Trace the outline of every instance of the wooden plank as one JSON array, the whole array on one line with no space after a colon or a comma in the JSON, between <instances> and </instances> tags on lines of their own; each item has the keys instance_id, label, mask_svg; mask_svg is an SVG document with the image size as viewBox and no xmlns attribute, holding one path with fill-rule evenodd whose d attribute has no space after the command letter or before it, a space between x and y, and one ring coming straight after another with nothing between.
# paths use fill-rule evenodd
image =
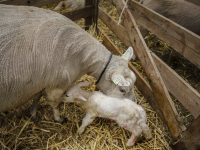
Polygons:
<instances>
[{"instance_id":1,"label":"wooden plank","mask_svg":"<svg viewBox=\"0 0 200 150\"><path fill-rule=\"evenodd\" d=\"M118 36L122 41L123 38L123 42L127 45L131 45L130 39L129 38L127 34L125 28L120 25L118 26L116 21L106 13L103 9L99 7L99 19L106 24L107 27Z\"/></svg>"},{"instance_id":2,"label":"wooden plank","mask_svg":"<svg viewBox=\"0 0 200 150\"><path fill-rule=\"evenodd\" d=\"M0 2L0 4L15 5L23 5L34 6L41 7L46 5L60 2L62 0L4 0Z\"/></svg>"},{"instance_id":3,"label":"wooden plank","mask_svg":"<svg viewBox=\"0 0 200 150\"><path fill-rule=\"evenodd\" d=\"M129 68L134 72L136 76L136 80L135 85L142 94L147 101L148 101L150 105L154 110L160 117L163 122L165 122L165 121L156 101L151 88L147 81L145 80L137 70L131 63L130 61L129 63ZM103 43L106 48L110 51L114 51L112 52L116 55L120 55L121 57L122 53L120 51L108 37L107 35L103 33L103 31L99 28L97 29L100 31L104 38L103 39Z\"/></svg>"},{"instance_id":4,"label":"wooden plank","mask_svg":"<svg viewBox=\"0 0 200 150\"><path fill-rule=\"evenodd\" d=\"M150 31L160 38L160 39L164 41L182 55L199 68L200 68L200 36L199 36L179 25L174 22L155 12L132 0L130 0L129 3L129 7L131 11L132 15L133 15L137 22Z\"/></svg>"},{"instance_id":5,"label":"wooden plank","mask_svg":"<svg viewBox=\"0 0 200 150\"><path fill-rule=\"evenodd\" d=\"M176 109L172 101L170 96L164 83L149 51L141 34L134 19L133 19L132 15L128 9L126 8L123 14L124 24L126 30L136 54L140 61L143 67L153 92L158 105L163 115L164 119L173 139L174 139L179 136L182 131L183 130L184 130L183 126L179 124L178 114ZM116 5L116 8L120 14L122 10L125 4L126 3L122 0L114 1L116 0L107 0L109 1Z\"/></svg>"},{"instance_id":6,"label":"wooden plank","mask_svg":"<svg viewBox=\"0 0 200 150\"><path fill-rule=\"evenodd\" d=\"M193 121L191 125L187 128L187 130L182 133L180 137L181 138L179 142L172 146L172 149L175 150L200 150L200 116L195 120Z\"/></svg>"},{"instance_id":7,"label":"wooden plank","mask_svg":"<svg viewBox=\"0 0 200 150\"><path fill-rule=\"evenodd\" d=\"M165 84L169 90L179 101L194 117L195 118L197 118L200 114L200 94L192 87L181 77L172 69L159 58L154 54L152 52L152 55L159 71L165 83Z\"/></svg>"},{"instance_id":8,"label":"wooden plank","mask_svg":"<svg viewBox=\"0 0 200 150\"><path fill-rule=\"evenodd\" d=\"M93 17L91 13L91 16L85 18L85 26L86 26L85 30L88 30L90 28L88 26L92 25L92 20L93 22L92 18L93 20L92 16ZM85 0L85 6L93 5L93 0Z\"/></svg>"},{"instance_id":9,"label":"wooden plank","mask_svg":"<svg viewBox=\"0 0 200 150\"><path fill-rule=\"evenodd\" d=\"M91 6L87 6L83 8L72 11L65 13L61 14L63 15L74 21L82 18L90 17L92 13L93 9L93 6L89 5Z\"/></svg>"},{"instance_id":10,"label":"wooden plank","mask_svg":"<svg viewBox=\"0 0 200 150\"><path fill-rule=\"evenodd\" d=\"M184 80L173 70L153 53L151 52L153 58L159 71L160 72L163 79L167 88L192 115L196 118L200 115L200 94L193 88ZM118 26L116 21L104 11L100 8L99 9L99 17L104 24L109 27L111 31L115 34L124 42L127 47L131 46L130 39L129 41L128 36L124 27L120 25Z\"/></svg>"}]
</instances>

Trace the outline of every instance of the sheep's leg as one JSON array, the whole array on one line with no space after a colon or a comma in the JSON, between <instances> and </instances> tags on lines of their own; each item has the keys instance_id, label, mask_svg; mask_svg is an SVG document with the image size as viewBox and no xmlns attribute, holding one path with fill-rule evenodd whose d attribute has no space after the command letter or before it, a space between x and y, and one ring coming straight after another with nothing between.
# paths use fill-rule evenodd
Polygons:
<instances>
[{"instance_id":1,"label":"sheep's leg","mask_svg":"<svg viewBox=\"0 0 200 150\"><path fill-rule=\"evenodd\" d=\"M60 117L59 108L58 109L59 102L55 102L49 101L51 102L48 102L52 108L53 110L54 120L60 123L63 123L64 119L65 118Z\"/></svg>"},{"instance_id":2,"label":"sheep's leg","mask_svg":"<svg viewBox=\"0 0 200 150\"><path fill-rule=\"evenodd\" d=\"M142 131L144 135L147 140L152 138L152 136L150 132L149 128L146 124L142 123L141 125Z\"/></svg>"},{"instance_id":3,"label":"sheep's leg","mask_svg":"<svg viewBox=\"0 0 200 150\"><path fill-rule=\"evenodd\" d=\"M62 1L52 10L56 11L60 10L63 5L66 9L66 2L64 1Z\"/></svg>"},{"instance_id":4,"label":"sheep's leg","mask_svg":"<svg viewBox=\"0 0 200 150\"><path fill-rule=\"evenodd\" d=\"M94 115L89 114L91 113L87 113L85 117L83 119L82 124L79 129L78 132L80 134L82 134L84 131L86 126L87 126L92 123L96 116Z\"/></svg>"},{"instance_id":5,"label":"sheep's leg","mask_svg":"<svg viewBox=\"0 0 200 150\"><path fill-rule=\"evenodd\" d=\"M33 118L33 120L36 120L37 117L36 116L38 107L38 103L42 95L41 93L40 95L38 95L35 99L34 97L33 103L30 109L30 113Z\"/></svg>"}]
</instances>

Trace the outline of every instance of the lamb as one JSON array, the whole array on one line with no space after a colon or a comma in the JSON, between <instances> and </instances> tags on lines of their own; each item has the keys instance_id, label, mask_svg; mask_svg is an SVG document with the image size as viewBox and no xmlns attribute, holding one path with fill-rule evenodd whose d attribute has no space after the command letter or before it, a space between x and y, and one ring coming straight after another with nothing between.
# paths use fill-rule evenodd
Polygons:
<instances>
[{"instance_id":1,"label":"lamb","mask_svg":"<svg viewBox=\"0 0 200 150\"><path fill-rule=\"evenodd\" d=\"M85 0L64 0L66 1L62 1L54 8L54 12L55 11L61 10L59 9L63 6L66 7L74 8L73 9L81 8L85 6ZM99 3L103 3L105 1L103 0L99 0Z\"/></svg>"},{"instance_id":2,"label":"lamb","mask_svg":"<svg viewBox=\"0 0 200 150\"><path fill-rule=\"evenodd\" d=\"M147 140L152 138L149 128L146 123L147 119L146 118L146 114L144 110L141 106L130 100L125 98L124 99L120 99L107 96L102 93L98 91L88 92L82 90L81 87L87 86L89 84L86 82L82 82L73 86L68 90L64 101L67 102L79 102L83 105L86 110L87 113L82 122L82 124L78 130L78 133L81 134L84 132L86 126L87 126L92 123L95 118L98 117L108 118L116 121L120 127L126 129L132 133L132 134L126 145L128 146L132 146L134 145L137 138L142 132Z\"/></svg>"},{"instance_id":3,"label":"lamb","mask_svg":"<svg viewBox=\"0 0 200 150\"><path fill-rule=\"evenodd\" d=\"M82 76L86 74L91 75L98 80L107 63L107 67L97 86L104 94L121 98L128 98L136 102L134 91L134 84L136 80L135 74L128 68L128 61L135 56L131 47L125 52L123 57L113 55L99 42L88 33L72 21L61 14L49 10L28 6L16 6L0 4L0 42L0 104L0 111L4 112L20 106L33 99L39 100L43 93L45 93L47 100L53 109L54 115L54 119L59 122L63 122L63 118L61 116L57 107L60 102L65 91L78 80ZM32 116L36 116L37 107L32 110ZM112 57L109 63L107 62L112 55ZM53 96L53 93L57 93L57 96Z\"/></svg>"}]
</instances>

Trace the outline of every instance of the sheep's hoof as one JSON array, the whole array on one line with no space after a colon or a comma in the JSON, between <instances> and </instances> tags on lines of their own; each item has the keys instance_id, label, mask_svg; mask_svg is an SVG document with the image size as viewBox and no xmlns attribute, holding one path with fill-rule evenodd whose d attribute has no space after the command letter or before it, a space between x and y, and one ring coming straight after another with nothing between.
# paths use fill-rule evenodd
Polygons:
<instances>
[{"instance_id":1,"label":"sheep's hoof","mask_svg":"<svg viewBox=\"0 0 200 150\"><path fill-rule=\"evenodd\" d=\"M39 117L35 116L33 118L32 116L32 120L34 123L38 122L38 118Z\"/></svg>"},{"instance_id":2,"label":"sheep's hoof","mask_svg":"<svg viewBox=\"0 0 200 150\"><path fill-rule=\"evenodd\" d=\"M68 121L68 119L67 118L61 117L60 120L55 120L55 122L57 122L61 124L62 124Z\"/></svg>"}]
</instances>

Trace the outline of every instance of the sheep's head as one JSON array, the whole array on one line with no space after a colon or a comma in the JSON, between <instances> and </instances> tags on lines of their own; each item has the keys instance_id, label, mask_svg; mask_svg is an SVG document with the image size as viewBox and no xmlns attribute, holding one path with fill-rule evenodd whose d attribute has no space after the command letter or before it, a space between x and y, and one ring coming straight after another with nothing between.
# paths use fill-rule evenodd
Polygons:
<instances>
[{"instance_id":1,"label":"sheep's head","mask_svg":"<svg viewBox=\"0 0 200 150\"><path fill-rule=\"evenodd\" d=\"M117 57L116 61L113 62L113 61L109 64L107 69L99 83L97 84L97 88L98 88L105 94L109 96L120 98L127 98L133 100L135 103L136 101L134 89L134 84L136 80L136 76L135 75L128 67L128 62L129 62L131 58L135 59L135 55L134 55L132 47L129 47L127 51L121 56L123 57Z\"/></svg>"}]
</instances>

